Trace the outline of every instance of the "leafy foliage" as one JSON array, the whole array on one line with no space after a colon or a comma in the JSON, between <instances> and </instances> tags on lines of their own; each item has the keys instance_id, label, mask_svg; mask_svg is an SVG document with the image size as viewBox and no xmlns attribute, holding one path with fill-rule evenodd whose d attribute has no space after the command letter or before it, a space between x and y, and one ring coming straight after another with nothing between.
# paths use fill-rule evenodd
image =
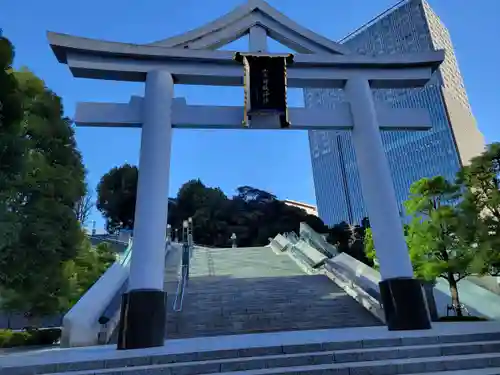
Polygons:
<instances>
[{"instance_id":1,"label":"leafy foliage","mask_svg":"<svg viewBox=\"0 0 500 375\"><path fill-rule=\"evenodd\" d=\"M366 258L370 260L373 265L374 268L378 269L378 265L376 261L376 254L372 230L371 228L367 228L365 233L364 242L364 249Z\"/></svg>"},{"instance_id":2,"label":"leafy foliage","mask_svg":"<svg viewBox=\"0 0 500 375\"><path fill-rule=\"evenodd\" d=\"M461 207L466 213L467 223L466 227L468 240L472 245L476 246L481 255L476 261L478 267L482 267L482 272L496 274L500 274L500 229L500 143L493 143L480 155L472 159L470 165L463 167L458 176L458 182L464 186L464 197ZM478 264L480 259L483 264Z\"/></svg>"},{"instance_id":3,"label":"leafy foliage","mask_svg":"<svg viewBox=\"0 0 500 375\"><path fill-rule=\"evenodd\" d=\"M231 246L230 238L232 233L236 233L238 246L257 246L267 244L269 237L273 237L278 233L294 231L298 232L302 220L319 232L326 232L327 228L319 218L309 215L301 209L287 205L268 192L249 186L243 186L238 188L235 195L229 198L218 188L207 187L199 180L192 180L187 182L180 188L176 198L169 203L169 212L168 221L173 230L178 229L178 234L182 233L182 222L192 216L194 225L194 238L197 243L212 246ZM107 227L114 231L118 229L133 229L137 177L137 168L126 164L118 168L114 168L101 178L98 188L98 208L103 214L107 220Z\"/></svg>"},{"instance_id":4,"label":"leafy foliage","mask_svg":"<svg viewBox=\"0 0 500 375\"><path fill-rule=\"evenodd\" d=\"M69 119L64 117L61 99L45 87L44 82L26 69L14 72L11 67L14 49L6 39L0 38L0 45L0 104L0 249L0 291L3 303L34 316L50 313L60 309L62 292L67 283L63 271L65 263L75 257L83 239L83 234L74 212L74 204L85 194L84 169Z\"/></svg>"},{"instance_id":5,"label":"leafy foliage","mask_svg":"<svg viewBox=\"0 0 500 375\"><path fill-rule=\"evenodd\" d=\"M74 209L77 219L82 227L86 225L88 221L94 205L92 192L88 190L88 186L87 183L85 189L85 193L76 203Z\"/></svg>"},{"instance_id":6,"label":"leafy foliage","mask_svg":"<svg viewBox=\"0 0 500 375\"><path fill-rule=\"evenodd\" d=\"M453 303L457 311L457 315L461 315L459 296L457 286L459 281L470 274L481 275L487 274L494 275L500 274L500 203L500 143L493 143L480 155L472 159L469 165L463 167L457 175L456 183L452 183L439 176L432 178L425 178L414 183L411 188L412 197L405 203L408 212L414 219L404 229L416 277L429 280L441 277L448 281ZM375 259L375 249L369 235L365 239L365 252L369 258Z\"/></svg>"},{"instance_id":7,"label":"leafy foliage","mask_svg":"<svg viewBox=\"0 0 500 375\"><path fill-rule=\"evenodd\" d=\"M20 183L25 151L25 140L21 137L22 131L23 107L18 83L13 74L12 65L14 57L14 48L8 39L0 37L0 249L16 241L21 224L11 208L12 201L15 199Z\"/></svg>"},{"instance_id":8,"label":"leafy foliage","mask_svg":"<svg viewBox=\"0 0 500 375\"><path fill-rule=\"evenodd\" d=\"M336 246L339 252L344 252L356 259L370 266L374 266L372 259L366 256L364 246L366 234L369 229L370 236L371 234L369 220L366 218L362 220L361 225L353 225L343 222L336 224L328 230L328 234L327 241Z\"/></svg>"},{"instance_id":9,"label":"leafy foliage","mask_svg":"<svg viewBox=\"0 0 500 375\"><path fill-rule=\"evenodd\" d=\"M60 294L67 299L61 304L65 309L69 308L77 302L80 298L99 278L116 259L116 256L110 244L105 242L101 243L94 248L88 239L85 239L82 244L76 257L64 264L64 276L67 281L66 290Z\"/></svg>"},{"instance_id":10,"label":"leafy foliage","mask_svg":"<svg viewBox=\"0 0 500 375\"><path fill-rule=\"evenodd\" d=\"M56 343L60 339L61 333L61 328L50 328L48 329L17 331L7 330L0 330L0 348L7 348L32 345L51 345Z\"/></svg>"},{"instance_id":11,"label":"leafy foliage","mask_svg":"<svg viewBox=\"0 0 500 375\"><path fill-rule=\"evenodd\" d=\"M98 197L96 206L106 219L106 228L109 233L114 233L120 229L132 229L133 227L138 175L138 171L137 167L126 164L119 167L115 167L102 177L98 185L97 190Z\"/></svg>"},{"instance_id":12,"label":"leafy foliage","mask_svg":"<svg viewBox=\"0 0 500 375\"><path fill-rule=\"evenodd\" d=\"M60 267L60 263L72 258L82 239L82 233L73 211L74 204L84 193L84 170L69 121L61 117L62 109L60 99L44 87L44 83L27 70L15 74L23 100L24 113L22 135L27 142L27 150L20 175L22 179L15 183L17 191L10 201L3 214L12 218L8 224L14 229L10 234L8 243L3 244L0 254L0 282L5 287L25 290L27 292L37 287L44 276L51 278ZM47 275L39 274L47 271Z\"/></svg>"},{"instance_id":13,"label":"leafy foliage","mask_svg":"<svg viewBox=\"0 0 500 375\"><path fill-rule=\"evenodd\" d=\"M9 312L23 312L30 320L32 326L38 326L39 318L58 312L65 312L75 304L81 297L99 278L115 260L116 256L110 244L104 242L93 248L89 240L84 238L79 248L76 257L63 263L60 273L54 273L53 278L48 277L40 282L38 286L30 291L10 289L2 289L2 299L1 304L2 310Z\"/></svg>"},{"instance_id":14,"label":"leafy foliage","mask_svg":"<svg viewBox=\"0 0 500 375\"><path fill-rule=\"evenodd\" d=\"M447 181L444 177L439 176L432 178L425 178L418 181L413 184L410 191L412 196L406 203L407 212L414 217L408 229L407 241L409 246L410 254L416 275L429 281L441 276L448 281L452 298L452 302L456 309L457 315L461 315L459 295L457 284L460 280L474 272L473 267L473 261L478 255L476 249L469 244L463 236L462 225L465 215L454 203L460 195L460 187Z\"/></svg>"},{"instance_id":15,"label":"leafy foliage","mask_svg":"<svg viewBox=\"0 0 500 375\"><path fill-rule=\"evenodd\" d=\"M14 58L14 48L8 39L0 36L0 201L2 205L7 204L11 194L15 192L15 188L14 184L21 170L25 143L21 136L23 113L22 99L19 90L18 83L15 77L11 66Z\"/></svg>"},{"instance_id":16,"label":"leafy foliage","mask_svg":"<svg viewBox=\"0 0 500 375\"><path fill-rule=\"evenodd\" d=\"M459 185L451 183L441 176L430 178L424 178L412 184L410 191L411 197L405 204L408 214L413 217L409 225L405 225L405 234L414 271L416 277L424 280L433 281L439 277L446 279L449 283L452 300L458 315L462 315L458 289L457 285L459 281L472 273L478 272L477 263L481 255L478 251L477 247L471 246L468 234L470 230L467 226L468 221L466 212L457 204L462 191ZM374 259L376 253L371 236L367 236L365 243L365 252L368 257Z\"/></svg>"}]
</instances>

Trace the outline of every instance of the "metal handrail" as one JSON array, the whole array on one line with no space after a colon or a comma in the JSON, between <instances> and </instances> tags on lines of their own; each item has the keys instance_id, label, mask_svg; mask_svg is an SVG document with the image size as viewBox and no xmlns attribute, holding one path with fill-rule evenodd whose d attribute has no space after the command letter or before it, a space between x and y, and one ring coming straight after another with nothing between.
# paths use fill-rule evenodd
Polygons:
<instances>
[{"instance_id":1,"label":"metal handrail","mask_svg":"<svg viewBox=\"0 0 500 375\"><path fill-rule=\"evenodd\" d=\"M173 308L174 312L178 312L182 311L184 297L187 280L188 270L189 266L187 265L182 265L181 277L178 284L177 288L176 297L174 301Z\"/></svg>"},{"instance_id":2,"label":"metal handrail","mask_svg":"<svg viewBox=\"0 0 500 375\"><path fill-rule=\"evenodd\" d=\"M189 267L191 252L191 247L186 243L184 243L182 248L181 275L177 288L176 295L173 306L173 310L176 312L182 311L183 301L185 293L186 286L189 276Z\"/></svg>"}]
</instances>

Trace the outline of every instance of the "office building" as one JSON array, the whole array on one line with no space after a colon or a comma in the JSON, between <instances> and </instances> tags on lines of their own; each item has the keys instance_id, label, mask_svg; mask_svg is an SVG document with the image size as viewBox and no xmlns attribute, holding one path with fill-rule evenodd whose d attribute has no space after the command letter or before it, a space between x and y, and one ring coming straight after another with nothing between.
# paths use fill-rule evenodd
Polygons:
<instances>
[{"instance_id":1,"label":"office building","mask_svg":"<svg viewBox=\"0 0 500 375\"><path fill-rule=\"evenodd\" d=\"M449 33L426 0L404 0L341 40L353 53L375 55L420 52L438 49L445 49L445 61L425 87L416 89L385 89L373 90L375 99L395 108L410 107L428 108L433 126L430 131L382 131L382 139L389 162L402 218L406 218L403 204L408 198L411 184L421 178L440 175L453 180L459 168L484 149L484 139L474 120ZM350 131L316 131L309 131L309 139L314 181L319 215L328 226L343 221L358 224L366 214ZM306 106L331 108L344 100L343 91L335 89L305 89L304 93Z\"/></svg>"}]
</instances>

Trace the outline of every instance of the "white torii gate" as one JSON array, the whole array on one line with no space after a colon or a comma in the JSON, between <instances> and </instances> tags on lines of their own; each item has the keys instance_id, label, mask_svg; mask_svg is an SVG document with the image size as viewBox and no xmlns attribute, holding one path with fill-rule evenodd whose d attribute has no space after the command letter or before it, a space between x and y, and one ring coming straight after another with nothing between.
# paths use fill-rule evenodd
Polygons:
<instances>
[{"instance_id":1,"label":"white torii gate","mask_svg":"<svg viewBox=\"0 0 500 375\"><path fill-rule=\"evenodd\" d=\"M135 216L134 241L129 280L129 290L123 298L118 349L125 349L164 345L165 308L164 277L164 244L167 219L172 128L194 128L241 129L244 116L243 107L189 105L183 98L174 98L174 83L200 85L241 86L243 82L243 66L233 59L234 52L215 50L249 33L249 51L256 54L266 53L268 36L295 50L294 63L287 68L288 86L304 88L344 88L348 102L333 109L289 108L290 129L304 130L319 129L351 129L363 193L373 231L382 278L380 291L389 330L431 328L420 284L413 275L389 167L381 140L380 129L401 130L425 130L432 127L426 109L393 109L374 103L371 88L398 88L421 87L427 83L444 58L443 51L404 55L370 57L351 53L347 48L300 26L261 0L251 0L226 15L204 26L181 35L147 45L139 45L96 40L49 32L48 39L59 62L67 64L75 77L145 82L145 97L132 97L129 103L78 103L75 117L76 125L84 126L142 127L137 200ZM279 129L276 117L252 119L250 129Z\"/></svg>"}]
</instances>

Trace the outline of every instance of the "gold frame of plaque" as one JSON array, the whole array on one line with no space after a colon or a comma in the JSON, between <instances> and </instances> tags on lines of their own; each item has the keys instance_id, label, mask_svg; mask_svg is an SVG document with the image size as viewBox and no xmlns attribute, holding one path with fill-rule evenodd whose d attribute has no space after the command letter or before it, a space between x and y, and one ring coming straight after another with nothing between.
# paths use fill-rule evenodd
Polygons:
<instances>
[{"instance_id":1,"label":"gold frame of plaque","mask_svg":"<svg viewBox=\"0 0 500 375\"><path fill-rule=\"evenodd\" d=\"M279 55L280 54L245 53L237 52L233 59L242 63L244 67L244 115L243 126L248 127L253 116L268 116L277 115L279 119L280 127L285 128L290 127L287 102L287 64L293 63L293 54Z\"/></svg>"}]
</instances>

